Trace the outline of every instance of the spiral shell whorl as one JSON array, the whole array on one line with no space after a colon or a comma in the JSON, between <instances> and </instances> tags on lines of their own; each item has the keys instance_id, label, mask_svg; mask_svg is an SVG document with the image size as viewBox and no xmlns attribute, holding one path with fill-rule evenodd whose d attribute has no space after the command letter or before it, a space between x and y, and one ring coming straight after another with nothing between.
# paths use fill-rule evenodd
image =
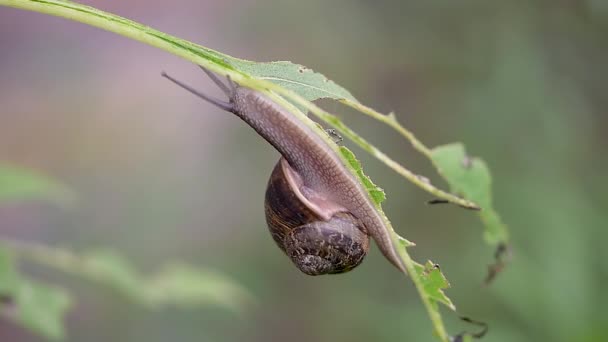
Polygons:
<instances>
[{"instance_id":1,"label":"spiral shell whorl","mask_svg":"<svg viewBox=\"0 0 608 342\"><path fill-rule=\"evenodd\" d=\"M369 248L369 238L361 221L348 212L337 212L329 220L325 220L316 213L304 203L298 193L301 189L294 189L294 184L287 179L280 160L271 175L266 192L265 209L268 227L276 243L290 258L301 271L310 275L315 275L341 273L349 271L361 263Z\"/></svg>"}]
</instances>

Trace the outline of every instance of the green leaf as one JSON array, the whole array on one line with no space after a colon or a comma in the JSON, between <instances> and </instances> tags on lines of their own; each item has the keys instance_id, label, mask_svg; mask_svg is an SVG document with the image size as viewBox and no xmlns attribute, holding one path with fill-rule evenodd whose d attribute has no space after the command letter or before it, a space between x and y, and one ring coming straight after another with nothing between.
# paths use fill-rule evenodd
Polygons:
<instances>
[{"instance_id":1,"label":"green leaf","mask_svg":"<svg viewBox=\"0 0 608 342\"><path fill-rule=\"evenodd\" d=\"M252 303L253 299L249 292L229 278L211 270L201 269L187 265L175 263L165 266L156 274L147 277L140 274L126 259L111 250L100 250L84 255L81 260L81 271L91 279L97 282L113 288L124 295L145 305L153 307L159 307L171 305L181 307L191 308L212 305L219 306L237 312L242 312L244 307Z\"/></svg>"},{"instance_id":2,"label":"green leaf","mask_svg":"<svg viewBox=\"0 0 608 342\"><path fill-rule=\"evenodd\" d=\"M353 170L356 174L365 188L368 192L375 203L376 207L380 207L381 203L386 199L383 189L374 184L372 180L364 173L360 162L352 152L346 147L340 145L340 152L349 165Z\"/></svg>"},{"instance_id":3,"label":"green leaf","mask_svg":"<svg viewBox=\"0 0 608 342\"><path fill-rule=\"evenodd\" d=\"M77 256L72 255L76 262L75 263L83 273L96 282L113 288L132 298L145 301L144 294L141 289L145 284L135 269L126 259L114 252L109 250L98 250L85 254L79 261ZM64 271L69 272L65 267ZM71 255L72 254L66 251L65 252Z\"/></svg>"},{"instance_id":4,"label":"green leaf","mask_svg":"<svg viewBox=\"0 0 608 342\"><path fill-rule=\"evenodd\" d=\"M149 279L145 288L147 300L151 303L158 305L166 305L170 304L181 307L192 308L211 304L230 309L236 312L242 312L243 308L253 303L254 299L248 291L227 277L214 271L197 268L185 264L174 263L167 266L157 274Z\"/></svg>"},{"instance_id":5,"label":"green leaf","mask_svg":"<svg viewBox=\"0 0 608 342\"><path fill-rule=\"evenodd\" d=\"M0 298L4 299L0 304L0 315L13 321L47 338L56 340L63 339L65 334L63 324L65 314L70 305L70 299L65 291L25 279L16 270L13 259L6 249L0 248Z\"/></svg>"},{"instance_id":6,"label":"green leaf","mask_svg":"<svg viewBox=\"0 0 608 342\"><path fill-rule=\"evenodd\" d=\"M252 302L252 297L244 288L228 278L212 271L176 263L163 267L159 273L149 276L142 276L126 259L109 249L86 254L81 261L81 270L94 280L104 284L145 305L156 307L171 305L190 308L204 306L211 304L237 312L243 311L244 307Z\"/></svg>"},{"instance_id":7,"label":"green leaf","mask_svg":"<svg viewBox=\"0 0 608 342\"><path fill-rule=\"evenodd\" d=\"M112 288L126 297L149 307L158 308L170 305L185 308L193 308L212 305L238 313L242 313L246 307L255 303L253 296L243 287L229 278L211 270L175 263L165 266L156 274L146 277L139 274L126 259L114 252L107 250L100 250L79 256L64 249L52 248L46 246L14 242L6 245L11 249L0 246L0 316L13 321L47 338L57 340L64 338L63 318L70 305L70 298L65 291L25 279L16 269L13 254L52 268L99 283Z\"/></svg>"},{"instance_id":8,"label":"green leaf","mask_svg":"<svg viewBox=\"0 0 608 342\"><path fill-rule=\"evenodd\" d=\"M63 339L65 334L63 322L65 314L70 305L70 299L67 293L61 289L40 284L30 281L22 280L16 294L15 301L17 307L18 315L17 319L26 327L33 331L37 332L46 337L57 340Z\"/></svg>"},{"instance_id":9,"label":"green leaf","mask_svg":"<svg viewBox=\"0 0 608 342\"><path fill-rule=\"evenodd\" d=\"M438 310L437 303L442 303L452 310L456 310L455 306L449 298L445 294L442 290L449 288L449 283L441 271L438 265L435 264L429 260L423 265L415 262L415 269L423 284L425 294L429 299L433 305L435 310Z\"/></svg>"},{"instance_id":10,"label":"green leaf","mask_svg":"<svg viewBox=\"0 0 608 342\"><path fill-rule=\"evenodd\" d=\"M446 180L450 186L453 192L473 201L480 205L482 209L479 213L485 227L484 237L488 243L495 244L504 243L508 241L508 233L506 225L503 223L497 213L492 206L491 189L491 178L489 170L484 161L478 158L467 156L464 146L460 143L453 143L451 144L435 147L431 152L432 159L438 170Z\"/></svg>"},{"instance_id":11,"label":"green leaf","mask_svg":"<svg viewBox=\"0 0 608 342\"><path fill-rule=\"evenodd\" d=\"M0 203L4 201L45 200L61 205L66 206L73 204L76 196L68 187L55 181L48 177L28 169L12 165L4 164L0 164Z\"/></svg>"},{"instance_id":12,"label":"green leaf","mask_svg":"<svg viewBox=\"0 0 608 342\"><path fill-rule=\"evenodd\" d=\"M213 305L237 312L243 312L248 305L254 304L253 296L244 288L233 280L207 269L201 269L186 265L173 263L167 266L162 267L159 273L147 276L141 274L122 256L112 250L98 250L79 255L64 249L32 244L23 244L18 248L20 256L45 266L54 268L69 274L75 275L109 287L128 298L140 304L155 308L172 305L187 308Z\"/></svg>"},{"instance_id":13,"label":"green leaf","mask_svg":"<svg viewBox=\"0 0 608 342\"><path fill-rule=\"evenodd\" d=\"M312 101L323 98L331 98L336 100L347 99L358 102L349 91L345 89L323 75L301 65L286 61L280 61L265 63L258 63L247 61L239 60L232 63L237 69L256 77L273 82L300 95L307 100Z\"/></svg>"}]
</instances>

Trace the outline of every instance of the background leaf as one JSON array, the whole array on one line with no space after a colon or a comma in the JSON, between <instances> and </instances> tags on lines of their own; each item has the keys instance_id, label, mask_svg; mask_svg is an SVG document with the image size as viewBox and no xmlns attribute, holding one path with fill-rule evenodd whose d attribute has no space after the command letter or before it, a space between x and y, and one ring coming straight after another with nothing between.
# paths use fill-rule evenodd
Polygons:
<instances>
[{"instance_id":1,"label":"background leaf","mask_svg":"<svg viewBox=\"0 0 608 342\"><path fill-rule=\"evenodd\" d=\"M149 302L156 305L170 305L188 308L193 308L211 304L217 306L229 309L235 312L243 312L245 308L251 305L256 301L249 291L224 275L214 271L179 263L172 263L167 265L156 274L149 278L146 287L146 297Z\"/></svg>"},{"instance_id":2,"label":"background leaf","mask_svg":"<svg viewBox=\"0 0 608 342\"><path fill-rule=\"evenodd\" d=\"M43 200L65 206L72 205L75 201L76 196L68 187L46 176L26 168L15 166L0 162L0 203L8 201Z\"/></svg>"},{"instance_id":3,"label":"background leaf","mask_svg":"<svg viewBox=\"0 0 608 342\"><path fill-rule=\"evenodd\" d=\"M494 245L508 242L508 233L506 225L503 223L492 205L491 192L491 177L488 168L483 160L475 157L471 157L466 154L464 146L460 143L454 143L433 148L431 152L432 159L438 170L450 186L451 190L455 193L473 201L480 205L482 209L479 214L485 226L485 240Z\"/></svg>"},{"instance_id":4,"label":"background leaf","mask_svg":"<svg viewBox=\"0 0 608 342\"><path fill-rule=\"evenodd\" d=\"M255 303L254 297L244 288L233 280L214 271L202 268L197 268L180 263L170 263L161 267L158 273L147 276L141 274L123 257L117 253L108 249L87 252L82 255L78 255L62 248L52 248L47 246L22 243L16 246L20 256L36 263L57 269L63 272L87 279L111 288L126 297L140 304L155 308L170 306L184 307L188 308L213 305L238 313L242 312L249 306Z\"/></svg>"},{"instance_id":5,"label":"background leaf","mask_svg":"<svg viewBox=\"0 0 608 342\"><path fill-rule=\"evenodd\" d=\"M239 70L258 78L270 81L277 84L298 94L307 100L312 101L323 98L329 98L337 100L346 99L357 102L350 92L326 77L322 74L314 71L301 65L293 63L289 61L280 61L265 63L258 63L247 61L239 60L233 64Z\"/></svg>"},{"instance_id":6,"label":"background leaf","mask_svg":"<svg viewBox=\"0 0 608 342\"><path fill-rule=\"evenodd\" d=\"M9 252L0 246L0 300L0 314L5 317L41 335L54 340L63 339L65 334L63 321L70 304L70 298L64 290L49 286L26 279L17 272L14 261Z\"/></svg>"}]
</instances>

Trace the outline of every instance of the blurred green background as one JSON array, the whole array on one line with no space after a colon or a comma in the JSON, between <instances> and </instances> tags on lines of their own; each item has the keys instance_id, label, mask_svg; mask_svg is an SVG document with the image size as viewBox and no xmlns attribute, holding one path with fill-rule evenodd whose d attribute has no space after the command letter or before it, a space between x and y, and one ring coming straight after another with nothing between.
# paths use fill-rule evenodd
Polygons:
<instances>
[{"instance_id":1,"label":"blurred green background","mask_svg":"<svg viewBox=\"0 0 608 342\"><path fill-rule=\"evenodd\" d=\"M399 233L418 245L410 251L419 262L430 258L439 264L453 286L447 292L461 313L489 323L490 330L484 341L608 341L608 296L603 293L608 280L607 218L608 162L605 156L607 143L608 1L574 0L488 2L484 1L298 1L145 1L122 2L90 1L86 3L237 57L258 61L291 60L323 73L351 91L360 101L383 112L392 111L429 146L462 140L471 154L483 157L492 170L494 203L511 230L514 254L512 263L490 288L481 284L493 251L482 242L482 225L473 213L450 206L426 206L429 196L353 146L367 173L388 193L384 208ZM152 271L167 260L177 259L220 271L250 290L258 302L238 314L214 307L149 311L105 287L54 272L31 270L41 279L67 286L78 301L68 316L69 341L432 341L431 324L411 283L394 269L374 247L364 263L350 274L310 278L298 272L270 239L263 217L263 196L268 175L279 156L245 124L186 93L160 77L162 69L211 93L217 90L192 64L157 49L78 23L14 9L0 8L0 160L43 172L69 185L79 195L78 205L69 211L36 201L0 206L0 236L84 250L108 246L122 253L141 269ZM406 166L440 182L429 163L414 152L407 142L385 127L329 101L321 103ZM0 321L0 341L39 341L43 340L5 321ZM443 310L451 333L467 329L449 310Z\"/></svg>"}]
</instances>

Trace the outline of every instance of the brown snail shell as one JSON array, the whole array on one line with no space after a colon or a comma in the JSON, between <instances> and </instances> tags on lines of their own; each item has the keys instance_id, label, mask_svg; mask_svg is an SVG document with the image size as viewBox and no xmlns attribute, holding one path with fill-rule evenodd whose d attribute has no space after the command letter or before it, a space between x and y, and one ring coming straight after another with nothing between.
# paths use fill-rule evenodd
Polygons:
<instances>
[{"instance_id":1,"label":"brown snail shell","mask_svg":"<svg viewBox=\"0 0 608 342\"><path fill-rule=\"evenodd\" d=\"M265 213L268 226L274 240L300 270L306 274L311 275L331 274L347 272L359 265L367 253L369 246L369 238L363 223L345 209L319 198L311 200L305 196L306 190L302 185L297 174L282 157L275 167L270 177L265 198ZM320 215L320 211L331 211L331 218L326 220Z\"/></svg>"}]
</instances>

